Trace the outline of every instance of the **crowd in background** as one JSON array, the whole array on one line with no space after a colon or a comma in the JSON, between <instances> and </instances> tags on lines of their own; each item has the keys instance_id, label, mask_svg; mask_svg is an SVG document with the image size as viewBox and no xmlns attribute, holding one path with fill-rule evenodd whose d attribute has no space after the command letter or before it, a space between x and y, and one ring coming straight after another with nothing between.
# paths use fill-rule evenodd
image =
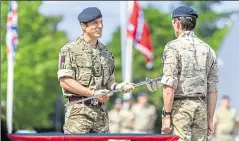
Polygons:
<instances>
[{"instance_id":1,"label":"crowd in background","mask_svg":"<svg viewBox=\"0 0 239 141\"><path fill-rule=\"evenodd\" d=\"M130 99L123 100L117 97L114 102L114 108L109 112L110 130L111 133L155 133L154 128L156 119L161 116L156 114L156 109L154 105L148 102L148 95L145 93L139 93L137 99L138 100ZM215 113L214 120L215 133L211 136L209 138L210 141L239 141L239 117L237 113L235 108L230 107L230 100L229 96L224 96L217 102L220 102L220 106L216 109Z\"/></svg>"},{"instance_id":2,"label":"crowd in background","mask_svg":"<svg viewBox=\"0 0 239 141\"><path fill-rule=\"evenodd\" d=\"M139 95L138 93L137 101L131 98L123 101L119 98L115 99L114 106L114 108L110 111L109 112L109 122L110 132L113 133L153 133L154 131L155 122L158 116L156 113L156 107L148 102L148 95L145 93L140 93Z\"/></svg>"}]
</instances>

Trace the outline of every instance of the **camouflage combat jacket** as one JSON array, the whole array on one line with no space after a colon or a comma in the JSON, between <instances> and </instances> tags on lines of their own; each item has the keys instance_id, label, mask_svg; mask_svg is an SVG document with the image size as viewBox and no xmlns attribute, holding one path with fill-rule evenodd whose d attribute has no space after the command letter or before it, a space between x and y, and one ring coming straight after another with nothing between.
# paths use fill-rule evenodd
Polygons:
<instances>
[{"instance_id":1,"label":"camouflage combat jacket","mask_svg":"<svg viewBox=\"0 0 239 141\"><path fill-rule=\"evenodd\" d=\"M114 72L114 58L112 54L103 44L98 41L96 46L91 46L87 45L82 36L76 40L73 41L68 43L62 47L59 56L58 76L58 80L62 77L69 77L75 80L81 84L81 85L91 89L91 90L110 89L111 85L115 83ZM63 91L63 95L67 97L68 96L77 95L73 93L64 89L62 89Z\"/></svg>"},{"instance_id":2,"label":"camouflage combat jacket","mask_svg":"<svg viewBox=\"0 0 239 141\"><path fill-rule=\"evenodd\" d=\"M213 49L207 44L198 38L196 36L193 31L185 31L180 34L178 38L166 44L163 55L162 59L163 65L163 76L161 82L164 84L171 86L175 89L175 97L206 96L207 93L217 91L218 79L218 68L216 59L216 55Z\"/></svg>"}]
</instances>

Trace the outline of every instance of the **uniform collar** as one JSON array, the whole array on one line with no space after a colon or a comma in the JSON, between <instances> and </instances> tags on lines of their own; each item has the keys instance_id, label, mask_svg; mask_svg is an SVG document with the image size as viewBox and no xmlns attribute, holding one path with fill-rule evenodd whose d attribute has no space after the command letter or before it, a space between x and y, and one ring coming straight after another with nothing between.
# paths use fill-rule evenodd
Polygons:
<instances>
[{"instance_id":1,"label":"uniform collar","mask_svg":"<svg viewBox=\"0 0 239 141\"><path fill-rule=\"evenodd\" d=\"M81 42L86 46L84 47L89 47L95 49L99 48L97 49L102 48L101 45L101 44L98 39L97 42L95 46L93 46L89 45L84 39L82 34L77 40L77 42L81 43Z\"/></svg>"},{"instance_id":2,"label":"uniform collar","mask_svg":"<svg viewBox=\"0 0 239 141\"><path fill-rule=\"evenodd\" d=\"M195 31L184 31L181 33L180 34L178 37L178 38L191 37L196 37L195 33L193 32Z\"/></svg>"}]
</instances>

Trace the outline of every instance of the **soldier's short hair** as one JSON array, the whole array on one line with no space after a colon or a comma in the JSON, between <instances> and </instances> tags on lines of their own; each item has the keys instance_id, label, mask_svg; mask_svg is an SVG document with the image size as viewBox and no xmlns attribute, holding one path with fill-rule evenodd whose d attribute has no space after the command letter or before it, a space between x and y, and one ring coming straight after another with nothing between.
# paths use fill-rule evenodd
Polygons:
<instances>
[{"instance_id":1,"label":"soldier's short hair","mask_svg":"<svg viewBox=\"0 0 239 141\"><path fill-rule=\"evenodd\" d=\"M196 18L194 17L176 17L174 20L175 23L175 19L178 19L180 22L182 26L182 30L190 31L195 29L196 25Z\"/></svg>"}]
</instances>

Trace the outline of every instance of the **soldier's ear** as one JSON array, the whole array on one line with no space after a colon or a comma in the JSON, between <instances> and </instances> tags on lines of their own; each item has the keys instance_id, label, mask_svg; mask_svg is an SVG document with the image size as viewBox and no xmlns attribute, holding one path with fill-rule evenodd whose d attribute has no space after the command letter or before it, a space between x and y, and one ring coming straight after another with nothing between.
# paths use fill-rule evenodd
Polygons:
<instances>
[{"instance_id":1,"label":"soldier's ear","mask_svg":"<svg viewBox=\"0 0 239 141\"><path fill-rule=\"evenodd\" d=\"M84 23L80 23L80 25L83 31L87 30L86 29L86 24Z\"/></svg>"}]
</instances>

